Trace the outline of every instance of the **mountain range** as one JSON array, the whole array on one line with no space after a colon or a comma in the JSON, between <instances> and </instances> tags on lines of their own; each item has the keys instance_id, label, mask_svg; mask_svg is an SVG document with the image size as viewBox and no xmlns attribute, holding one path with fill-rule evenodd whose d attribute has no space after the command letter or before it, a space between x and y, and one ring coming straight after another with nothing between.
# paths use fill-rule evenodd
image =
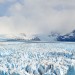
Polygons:
<instances>
[{"instance_id":1,"label":"mountain range","mask_svg":"<svg viewBox=\"0 0 75 75\"><path fill-rule=\"evenodd\" d=\"M61 41L68 42L75 42L75 30L73 30L73 31L69 33L62 36L58 36L57 41Z\"/></svg>"},{"instance_id":2,"label":"mountain range","mask_svg":"<svg viewBox=\"0 0 75 75\"><path fill-rule=\"evenodd\" d=\"M61 33L52 32L49 34L42 34L28 35L24 34L24 33L12 35L0 35L0 40L1 42L5 42L6 41L7 42L8 41L12 42L11 41L17 42L15 41L20 42L58 42L62 41L67 42L75 42L75 30L73 30L73 31L64 35L59 34Z\"/></svg>"}]
</instances>

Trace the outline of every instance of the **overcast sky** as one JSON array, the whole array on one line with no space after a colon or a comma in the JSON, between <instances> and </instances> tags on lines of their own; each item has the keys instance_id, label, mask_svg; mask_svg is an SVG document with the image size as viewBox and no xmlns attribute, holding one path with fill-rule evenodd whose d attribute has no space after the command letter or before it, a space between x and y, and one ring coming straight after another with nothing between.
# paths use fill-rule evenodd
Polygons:
<instances>
[{"instance_id":1,"label":"overcast sky","mask_svg":"<svg viewBox=\"0 0 75 75\"><path fill-rule=\"evenodd\" d=\"M52 31L58 31L62 33L67 33L75 29L75 0L0 0L0 34L9 34L14 33L12 34L19 33L33 34L42 33L48 33Z\"/></svg>"}]
</instances>

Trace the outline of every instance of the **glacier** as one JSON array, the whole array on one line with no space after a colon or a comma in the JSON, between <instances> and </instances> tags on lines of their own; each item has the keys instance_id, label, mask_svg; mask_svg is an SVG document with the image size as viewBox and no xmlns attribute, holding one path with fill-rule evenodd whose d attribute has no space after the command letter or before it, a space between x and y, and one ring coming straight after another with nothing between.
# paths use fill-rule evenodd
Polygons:
<instances>
[{"instance_id":1,"label":"glacier","mask_svg":"<svg viewBox=\"0 0 75 75\"><path fill-rule=\"evenodd\" d=\"M74 70L75 66L75 43L73 42L63 42L47 43L33 43L17 42L0 42L0 75L74 75L75 73L75 68Z\"/></svg>"}]
</instances>

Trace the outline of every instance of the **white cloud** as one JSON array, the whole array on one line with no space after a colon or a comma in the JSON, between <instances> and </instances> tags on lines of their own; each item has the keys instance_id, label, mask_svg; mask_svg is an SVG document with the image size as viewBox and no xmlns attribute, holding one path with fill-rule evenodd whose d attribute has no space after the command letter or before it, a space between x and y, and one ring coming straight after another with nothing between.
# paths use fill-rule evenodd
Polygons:
<instances>
[{"instance_id":1,"label":"white cloud","mask_svg":"<svg viewBox=\"0 0 75 75\"><path fill-rule=\"evenodd\" d=\"M11 6L8 11L10 13L10 17L3 18L1 17L0 19L1 19L5 20L3 21L0 20L1 23L2 24L5 26L3 27L6 27L5 23L8 22L7 24L8 26L7 25L7 30L10 30L7 32L11 31L9 32L20 33L22 32L30 34L43 32L44 33L49 32L53 30L63 32L61 33L66 33L71 31L71 30L75 29L75 20L74 22L75 14L75 1L73 0L23 0L23 2L22 3L18 2L16 2L12 5ZM6 20L9 19L8 21ZM1 26L2 26L1 24L0 27Z\"/></svg>"},{"instance_id":2,"label":"white cloud","mask_svg":"<svg viewBox=\"0 0 75 75\"><path fill-rule=\"evenodd\" d=\"M0 0L0 4L1 3L5 2L5 0Z\"/></svg>"},{"instance_id":3,"label":"white cloud","mask_svg":"<svg viewBox=\"0 0 75 75\"><path fill-rule=\"evenodd\" d=\"M8 1L9 2L16 2L18 0L0 0L0 3L3 3Z\"/></svg>"},{"instance_id":4,"label":"white cloud","mask_svg":"<svg viewBox=\"0 0 75 75\"><path fill-rule=\"evenodd\" d=\"M11 18L7 17L0 17L0 34L11 34L12 31L13 33L13 24Z\"/></svg>"}]
</instances>

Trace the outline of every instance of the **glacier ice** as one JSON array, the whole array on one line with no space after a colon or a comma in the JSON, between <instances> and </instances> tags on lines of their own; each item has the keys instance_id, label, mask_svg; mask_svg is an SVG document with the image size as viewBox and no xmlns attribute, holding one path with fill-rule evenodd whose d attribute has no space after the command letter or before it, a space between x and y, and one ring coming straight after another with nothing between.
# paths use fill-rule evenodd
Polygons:
<instances>
[{"instance_id":1,"label":"glacier ice","mask_svg":"<svg viewBox=\"0 0 75 75\"><path fill-rule=\"evenodd\" d=\"M72 75L74 75L75 71L74 69L75 63L75 43L68 43L70 42L66 43L68 42L64 43L60 42L61 43L26 43L22 42L18 43L14 42L10 43L12 42L6 43L7 42L3 43L0 46L0 75L68 75L70 74L69 71L72 70ZM69 67L72 66L74 67Z\"/></svg>"}]
</instances>

